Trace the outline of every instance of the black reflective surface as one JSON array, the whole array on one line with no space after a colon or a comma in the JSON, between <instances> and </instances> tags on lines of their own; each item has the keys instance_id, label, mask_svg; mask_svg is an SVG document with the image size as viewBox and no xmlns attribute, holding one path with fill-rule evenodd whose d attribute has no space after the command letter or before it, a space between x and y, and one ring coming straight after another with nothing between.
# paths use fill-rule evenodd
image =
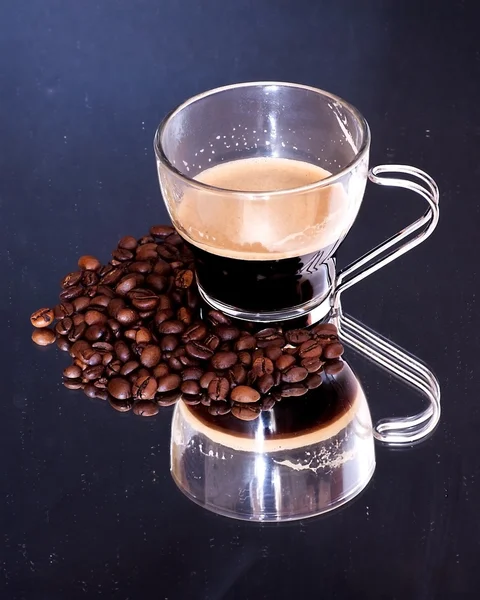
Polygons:
<instances>
[{"instance_id":1,"label":"black reflective surface","mask_svg":"<svg viewBox=\"0 0 480 600\"><path fill-rule=\"evenodd\" d=\"M480 535L480 424L478 282L480 79L479 11L474 1L400 3L393 0L373 2L252 1L214 2L133 0L65 2L57 0L5 2L0 4L0 227L2 232L0 306L2 334L0 394L0 597L9 600L63 600L67 598L253 600L294 597L417 600L478 598ZM291 80L321 87L348 99L362 111L372 127L372 164L384 162L414 164L432 174L441 188L441 223L431 240L344 294L347 311L426 361L438 375L443 389L443 418L432 439L410 450L377 449L378 466L373 482L354 503L328 517L282 526L262 526L235 522L204 512L178 493L169 475L169 408L150 421L116 413L106 404L63 389L59 377L67 359L53 348L43 350L30 343L30 312L55 302L60 277L74 268L79 255L89 252L106 261L119 236L143 234L151 224L167 220L159 195L152 145L154 129L165 113L192 94L226 83L262 79ZM369 186L359 217L340 252L343 265L411 221L424 207L409 193ZM375 416L385 416L418 402L412 393L350 353L350 362L361 378Z\"/></svg>"}]
</instances>

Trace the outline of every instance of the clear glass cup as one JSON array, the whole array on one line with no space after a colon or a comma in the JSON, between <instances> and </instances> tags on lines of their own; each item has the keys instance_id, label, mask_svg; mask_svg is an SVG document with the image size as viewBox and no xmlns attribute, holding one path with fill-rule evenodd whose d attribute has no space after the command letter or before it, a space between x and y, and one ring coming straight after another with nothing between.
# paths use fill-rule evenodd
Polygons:
<instances>
[{"instance_id":1,"label":"clear glass cup","mask_svg":"<svg viewBox=\"0 0 480 600\"><path fill-rule=\"evenodd\" d=\"M311 323L325 318L333 306L335 293L341 284L344 289L416 245L432 232L438 219L438 190L429 176L413 167L394 166L378 167L370 172L370 179L379 184L405 187L423 196L431 207L426 215L339 274L336 269L335 254L357 217L367 183L370 134L367 123L357 109L333 94L304 85L272 82L254 82L233 85L208 91L188 100L166 117L157 130L154 142L161 190L173 225L190 246L195 256L197 279L200 292L208 304L236 318L261 322L282 321L308 315ZM378 177L387 172L406 174L420 181L423 186L406 180ZM424 231L408 243L403 240L419 229ZM392 240L403 244L392 251Z\"/></svg>"}]
</instances>

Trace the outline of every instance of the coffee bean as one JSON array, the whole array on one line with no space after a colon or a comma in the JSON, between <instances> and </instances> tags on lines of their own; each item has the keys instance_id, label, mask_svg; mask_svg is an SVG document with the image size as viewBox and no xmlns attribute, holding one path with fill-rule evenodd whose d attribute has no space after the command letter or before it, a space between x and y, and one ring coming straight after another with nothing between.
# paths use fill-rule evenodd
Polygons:
<instances>
[{"instance_id":1,"label":"coffee bean","mask_svg":"<svg viewBox=\"0 0 480 600\"><path fill-rule=\"evenodd\" d=\"M108 314L113 318L116 319L118 313L121 309L125 308L125 301L121 298L115 297L110 300L107 309Z\"/></svg>"},{"instance_id":2,"label":"coffee bean","mask_svg":"<svg viewBox=\"0 0 480 600\"><path fill-rule=\"evenodd\" d=\"M140 360L143 365L148 368L152 368L156 366L160 362L161 358L161 350L157 345L151 344L145 347L142 352L140 356Z\"/></svg>"},{"instance_id":3,"label":"coffee bean","mask_svg":"<svg viewBox=\"0 0 480 600\"><path fill-rule=\"evenodd\" d=\"M210 334L203 339L202 343L213 351L217 350L220 344L220 340L216 335Z\"/></svg>"},{"instance_id":4,"label":"coffee bean","mask_svg":"<svg viewBox=\"0 0 480 600\"><path fill-rule=\"evenodd\" d=\"M159 394L155 395L155 400L159 406L167 407L172 405L176 403L181 397L178 392L174 391L174 392Z\"/></svg>"},{"instance_id":5,"label":"coffee bean","mask_svg":"<svg viewBox=\"0 0 480 600\"><path fill-rule=\"evenodd\" d=\"M173 302L177 304L183 304L184 302L184 290L180 289L175 289L170 292L170 296L171 296Z\"/></svg>"},{"instance_id":6,"label":"coffee bean","mask_svg":"<svg viewBox=\"0 0 480 600\"><path fill-rule=\"evenodd\" d=\"M207 316L210 321L214 326L219 325L230 325L231 323L231 319L218 310L213 310L209 311Z\"/></svg>"},{"instance_id":7,"label":"coffee bean","mask_svg":"<svg viewBox=\"0 0 480 600\"><path fill-rule=\"evenodd\" d=\"M91 301L89 297L85 296L81 296L75 299L74 299L72 303L75 311L78 312L82 312L86 310L89 306Z\"/></svg>"},{"instance_id":8,"label":"coffee bean","mask_svg":"<svg viewBox=\"0 0 480 600\"><path fill-rule=\"evenodd\" d=\"M230 396L232 401L240 403L255 403L260 399L260 395L258 391L251 387L243 385L234 388L231 392Z\"/></svg>"},{"instance_id":9,"label":"coffee bean","mask_svg":"<svg viewBox=\"0 0 480 600\"><path fill-rule=\"evenodd\" d=\"M179 358L175 357L170 357L168 360L168 365L170 369L176 371L180 371L183 369L183 365Z\"/></svg>"},{"instance_id":10,"label":"coffee bean","mask_svg":"<svg viewBox=\"0 0 480 600\"><path fill-rule=\"evenodd\" d=\"M175 285L179 288L185 289L191 286L194 280L194 276L193 272L189 269L184 269L186 270L181 270L176 273L175 278Z\"/></svg>"},{"instance_id":11,"label":"coffee bean","mask_svg":"<svg viewBox=\"0 0 480 600\"><path fill-rule=\"evenodd\" d=\"M63 370L63 374L65 378L72 379L77 379L81 377L82 373L82 372L81 368L76 365L70 365Z\"/></svg>"},{"instance_id":12,"label":"coffee bean","mask_svg":"<svg viewBox=\"0 0 480 600\"><path fill-rule=\"evenodd\" d=\"M275 363L276 368L280 371L282 372L286 370L296 363L295 359L292 355L285 354L280 357L279 357Z\"/></svg>"},{"instance_id":13,"label":"coffee bean","mask_svg":"<svg viewBox=\"0 0 480 600\"><path fill-rule=\"evenodd\" d=\"M169 263L164 260L160 258L157 258L157 260L154 265L153 268L153 273L157 275L162 275L160 276L167 277L172 271L172 269ZM168 284L168 280L167 278L167 282Z\"/></svg>"},{"instance_id":14,"label":"coffee bean","mask_svg":"<svg viewBox=\"0 0 480 600\"><path fill-rule=\"evenodd\" d=\"M301 366L305 368L309 373L315 373L320 370L322 366L324 363L317 357L313 357L315 358L306 358L301 361Z\"/></svg>"},{"instance_id":15,"label":"coffee bean","mask_svg":"<svg viewBox=\"0 0 480 600\"><path fill-rule=\"evenodd\" d=\"M201 393L201 388L199 383L195 380L187 380L182 383L180 389L183 394L190 395L197 395Z\"/></svg>"},{"instance_id":16,"label":"coffee bean","mask_svg":"<svg viewBox=\"0 0 480 600\"><path fill-rule=\"evenodd\" d=\"M80 379L66 379L63 381L63 385L68 389L72 390L76 390L81 389L84 385Z\"/></svg>"},{"instance_id":17,"label":"coffee bean","mask_svg":"<svg viewBox=\"0 0 480 600\"><path fill-rule=\"evenodd\" d=\"M268 411L272 410L275 405L276 402L274 397L270 395L262 399L261 406L261 410L264 411Z\"/></svg>"},{"instance_id":18,"label":"coffee bean","mask_svg":"<svg viewBox=\"0 0 480 600\"><path fill-rule=\"evenodd\" d=\"M67 339L63 337L59 337L57 340L57 347L62 351L69 351L71 347L70 343Z\"/></svg>"},{"instance_id":19,"label":"coffee bean","mask_svg":"<svg viewBox=\"0 0 480 600\"><path fill-rule=\"evenodd\" d=\"M241 385L245 383L247 376L247 372L245 368L240 364L236 364L230 369L228 373L228 377L232 385Z\"/></svg>"},{"instance_id":20,"label":"coffee bean","mask_svg":"<svg viewBox=\"0 0 480 600\"><path fill-rule=\"evenodd\" d=\"M105 366L107 366L113 361L114 357L113 353L109 352L105 353L104 353L102 357L102 364Z\"/></svg>"},{"instance_id":21,"label":"coffee bean","mask_svg":"<svg viewBox=\"0 0 480 600\"><path fill-rule=\"evenodd\" d=\"M172 309L161 309L156 312L154 318L154 322L157 327L158 327L165 322L170 320L173 317L174 313Z\"/></svg>"},{"instance_id":22,"label":"coffee bean","mask_svg":"<svg viewBox=\"0 0 480 600\"><path fill-rule=\"evenodd\" d=\"M120 280L115 289L116 293L121 296L126 296L128 292L129 292L137 287L137 279L135 274L126 275Z\"/></svg>"},{"instance_id":23,"label":"coffee bean","mask_svg":"<svg viewBox=\"0 0 480 600\"><path fill-rule=\"evenodd\" d=\"M219 338L223 342L233 341L237 339L240 335L240 331L237 327L228 325L219 325L215 327L215 333Z\"/></svg>"},{"instance_id":24,"label":"coffee bean","mask_svg":"<svg viewBox=\"0 0 480 600\"><path fill-rule=\"evenodd\" d=\"M92 325L86 329L84 333L86 339L90 341L95 341L101 339L105 335L106 331L106 327L103 325Z\"/></svg>"},{"instance_id":25,"label":"coffee bean","mask_svg":"<svg viewBox=\"0 0 480 600\"><path fill-rule=\"evenodd\" d=\"M140 273L145 275L146 274L150 273L152 269L152 264L147 261L136 261L128 265L128 271L134 273ZM148 282L148 276L147 278L147 284Z\"/></svg>"},{"instance_id":26,"label":"coffee bean","mask_svg":"<svg viewBox=\"0 0 480 600\"><path fill-rule=\"evenodd\" d=\"M49 326L53 322L54 318L54 311L49 308L41 308L33 313L30 318L31 323L34 327L39 328L43 328Z\"/></svg>"},{"instance_id":27,"label":"coffee bean","mask_svg":"<svg viewBox=\"0 0 480 600\"><path fill-rule=\"evenodd\" d=\"M274 346L283 347L285 344L285 338L279 332L272 328L268 328L259 332L255 335L257 342L257 346L260 348L266 348L270 346Z\"/></svg>"},{"instance_id":28,"label":"coffee bean","mask_svg":"<svg viewBox=\"0 0 480 600\"><path fill-rule=\"evenodd\" d=\"M169 392L179 388L182 383L181 377L176 374L169 374L171 375L166 375L158 379L158 384L157 388L158 392Z\"/></svg>"},{"instance_id":29,"label":"coffee bean","mask_svg":"<svg viewBox=\"0 0 480 600\"><path fill-rule=\"evenodd\" d=\"M329 361L324 365L324 372L329 375L336 375L340 373L343 368L343 361L339 359L335 360Z\"/></svg>"},{"instance_id":30,"label":"coffee bean","mask_svg":"<svg viewBox=\"0 0 480 600\"><path fill-rule=\"evenodd\" d=\"M153 370L153 375L158 379L164 376L169 374L169 370L168 366L164 363L160 363L160 364L156 366Z\"/></svg>"},{"instance_id":31,"label":"coffee bean","mask_svg":"<svg viewBox=\"0 0 480 600\"><path fill-rule=\"evenodd\" d=\"M113 377L117 376L121 374L122 367L122 363L118 360L114 360L109 363L109 364L106 369L106 373L108 377Z\"/></svg>"},{"instance_id":32,"label":"coffee bean","mask_svg":"<svg viewBox=\"0 0 480 600\"><path fill-rule=\"evenodd\" d=\"M289 383L295 383L303 381L308 376L308 372L304 367L294 366L290 367L290 368L283 372L282 377L282 381Z\"/></svg>"},{"instance_id":33,"label":"coffee bean","mask_svg":"<svg viewBox=\"0 0 480 600\"><path fill-rule=\"evenodd\" d=\"M269 358L263 357L258 357L253 363L252 369L253 369L255 373L259 378L265 374L269 374L273 373L274 369L273 362Z\"/></svg>"},{"instance_id":34,"label":"coffee bean","mask_svg":"<svg viewBox=\"0 0 480 600\"><path fill-rule=\"evenodd\" d=\"M192 310L187 307L181 307L177 312L177 319L186 325L187 327L191 325L193 319Z\"/></svg>"},{"instance_id":35,"label":"coffee bean","mask_svg":"<svg viewBox=\"0 0 480 600\"><path fill-rule=\"evenodd\" d=\"M235 343L235 351L239 352L247 350L253 350L256 346L256 340L253 336L249 335L242 335Z\"/></svg>"},{"instance_id":36,"label":"coffee bean","mask_svg":"<svg viewBox=\"0 0 480 600\"><path fill-rule=\"evenodd\" d=\"M134 307L142 311L146 311L155 310L157 306L158 302L158 296L153 292L149 290L145 289L136 289L128 294L130 300Z\"/></svg>"},{"instance_id":37,"label":"coffee bean","mask_svg":"<svg viewBox=\"0 0 480 600\"><path fill-rule=\"evenodd\" d=\"M117 247L132 251L133 250L137 247L137 243L136 239L132 236L125 236L120 239L120 240Z\"/></svg>"},{"instance_id":38,"label":"coffee bean","mask_svg":"<svg viewBox=\"0 0 480 600\"><path fill-rule=\"evenodd\" d=\"M118 283L124 274L123 268L117 267L112 270L105 275L101 279L101 283L106 286L115 285Z\"/></svg>"},{"instance_id":39,"label":"coffee bean","mask_svg":"<svg viewBox=\"0 0 480 600\"><path fill-rule=\"evenodd\" d=\"M118 248L112 252L112 257L118 261L123 262L132 260L134 256L132 252L130 250L123 248Z\"/></svg>"},{"instance_id":40,"label":"coffee bean","mask_svg":"<svg viewBox=\"0 0 480 600\"><path fill-rule=\"evenodd\" d=\"M191 381L189 380L199 381L203 374L203 370L197 367L186 367L188 368L184 369L181 375L183 381Z\"/></svg>"},{"instance_id":41,"label":"coffee bean","mask_svg":"<svg viewBox=\"0 0 480 600\"><path fill-rule=\"evenodd\" d=\"M166 335L161 339L160 346L161 350L165 352L171 352L175 350L178 346L179 342L178 338L171 334L167 335Z\"/></svg>"},{"instance_id":42,"label":"coffee bean","mask_svg":"<svg viewBox=\"0 0 480 600\"><path fill-rule=\"evenodd\" d=\"M87 324L83 322L73 327L70 331L68 335L68 339L72 342L74 342L80 339L84 334L87 328Z\"/></svg>"},{"instance_id":43,"label":"coffee bean","mask_svg":"<svg viewBox=\"0 0 480 600\"><path fill-rule=\"evenodd\" d=\"M85 255L80 257L78 261L78 265L80 269L85 270L96 271L100 269L101 265L100 261L96 257L89 255Z\"/></svg>"},{"instance_id":44,"label":"coffee bean","mask_svg":"<svg viewBox=\"0 0 480 600\"><path fill-rule=\"evenodd\" d=\"M238 355L238 359L241 364L246 367L250 367L252 363L252 356L246 351L240 351Z\"/></svg>"},{"instance_id":45,"label":"coffee bean","mask_svg":"<svg viewBox=\"0 0 480 600\"><path fill-rule=\"evenodd\" d=\"M97 285L99 281L99 277L95 272L91 271L84 271L82 275L82 283L85 287L90 288ZM96 289L92 294L89 289L85 292L92 298L96 293Z\"/></svg>"},{"instance_id":46,"label":"coffee bean","mask_svg":"<svg viewBox=\"0 0 480 600\"><path fill-rule=\"evenodd\" d=\"M183 342L194 341L201 341L205 338L207 334L207 330L206 326L202 323L195 323L186 329L182 337Z\"/></svg>"},{"instance_id":47,"label":"coffee bean","mask_svg":"<svg viewBox=\"0 0 480 600\"><path fill-rule=\"evenodd\" d=\"M85 322L85 315L80 313L76 313L78 314L74 314L72 317L73 326L79 325L81 323Z\"/></svg>"},{"instance_id":48,"label":"coffee bean","mask_svg":"<svg viewBox=\"0 0 480 600\"><path fill-rule=\"evenodd\" d=\"M312 358L319 357L322 353L322 345L316 340L310 340L312 341L307 341L301 344L299 348L298 353L301 358Z\"/></svg>"},{"instance_id":49,"label":"coffee bean","mask_svg":"<svg viewBox=\"0 0 480 600\"><path fill-rule=\"evenodd\" d=\"M157 253L156 244L152 243L147 243L137 248L136 255L136 261L146 261L156 259Z\"/></svg>"},{"instance_id":50,"label":"coffee bean","mask_svg":"<svg viewBox=\"0 0 480 600\"><path fill-rule=\"evenodd\" d=\"M334 342L326 346L323 351L323 356L329 360L336 359L343 355L344 349L342 344L338 342Z\"/></svg>"},{"instance_id":51,"label":"coffee bean","mask_svg":"<svg viewBox=\"0 0 480 600\"><path fill-rule=\"evenodd\" d=\"M139 400L134 403L133 407L133 411L136 415L144 417L149 417L157 415L159 411L159 407L156 403L149 400Z\"/></svg>"},{"instance_id":52,"label":"coffee bean","mask_svg":"<svg viewBox=\"0 0 480 600\"><path fill-rule=\"evenodd\" d=\"M181 321L175 320L170 320L162 322L158 328L158 331L163 334L175 334L177 335L183 333L185 326Z\"/></svg>"},{"instance_id":53,"label":"coffee bean","mask_svg":"<svg viewBox=\"0 0 480 600\"><path fill-rule=\"evenodd\" d=\"M94 398L97 397L97 393L101 390L98 390L92 383L88 383L84 385L83 390L85 394L86 395L90 398Z\"/></svg>"},{"instance_id":54,"label":"coffee bean","mask_svg":"<svg viewBox=\"0 0 480 600\"><path fill-rule=\"evenodd\" d=\"M282 348L275 346L270 346L265 349L265 356L274 362L283 355Z\"/></svg>"},{"instance_id":55,"label":"coffee bean","mask_svg":"<svg viewBox=\"0 0 480 600\"><path fill-rule=\"evenodd\" d=\"M203 360L207 360L213 355L213 351L207 346L195 341L191 341L186 344L186 352L191 356L198 359Z\"/></svg>"},{"instance_id":56,"label":"coffee bean","mask_svg":"<svg viewBox=\"0 0 480 600\"><path fill-rule=\"evenodd\" d=\"M83 376L85 379L90 381L99 379L102 376L104 369L103 365L99 364L101 365L91 366L87 367L83 372Z\"/></svg>"},{"instance_id":57,"label":"coffee bean","mask_svg":"<svg viewBox=\"0 0 480 600\"><path fill-rule=\"evenodd\" d=\"M91 306L90 309L86 311L85 316L84 314L85 321L89 326L96 325L105 324L107 320L107 316L103 313L97 310L91 310Z\"/></svg>"},{"instance_id":58,"label":"coffee bean","mask_svg":"<svg viewBox=\"0 0 480 600\"><path fill-rule=\"evenodd\" d=\"M55 327L55 331L60 335L67 335L71 330L74 325L73 323L73 319L69 317L66 317L56 323Z\"/></svg>"},{"instance_id":59,"label":"coffee bean","mask_svg":"<svg viewBox=\"0 0 480 600\"><path fill-rule=\"evenodd\" d=\"M257 419L260 414L260 407L252 406L244 404L236 404L231 407L231 414L240 420L247 421L251 421Z\"/></svg>"},{"instance_id":60,"label":"coffee bean","mask_svg":"<svg viewBox=\"0 0 480 600\"><path fill-rule=\"evenodd\" d=\"M139 362L135 361L134 359L123 364L121 368L120 373L122 376L127 376L133 373L139 366Z\"/></svg>"},{"instance_id":61,"label":"coffee bean","mask_svg":"<svg viewBox=\"0 0 480 600\"><path fill-rule=\"evenodd\" d=\"M83 291L83 287L79 285L75 285L77 286L72 286L67 288L62 291L59 297L62 302L67 301L73 300L77 298L82 295Z\"/></svg>"},{"instance_id":62,"label":"coffee bean","mask_svg":"<svg viewBox=\"0 0 480 600\"><path fill-rule=\"evenodd\" d=\"M215 402L213 400L207 410L210 414L214 416L218 416L225 415L229 413L231 409L229 404L224 402Z\"/></svg>"},{"instance_id":63,"label":"coffee bean","mask_svg":"<svg viewBox=\"0 0 480 600\"><path fill-rule=\"evenodd\" d=\"M112 299L108 296L103 294L95 296L91 299L89 308L94 309L103 309L107 308L111 300Z\"/></svg>"},{"instance_id":64,"label":"coffee bean","mask_svg":"<svg viewBox=\"0 0 480 600\"><path fill-rule=\"evenodd\" d=\"M305 385L309 390L318 388L322 383L322 379L320 375L316 374L312 374L307 377L307 378L304 383Z\"/></svg>"},{"instance_id":65,"label":"coffee bean","mask_svg":"<svg viewBox=\"0 0 480 600\"><path fill-rule=\"evenodd\" d=\"M228 369L234 365L237 361L238 357L234 352L217 352L211 359L211 363L214 368L220 370Z\"/></svg>"},{"instance_id":66,"label":"coffee bean","mask_svg":"<svg viewBox=\"0 0 480 600\"><path fill-rule=\"evenodd\" d=\"M157 292L161 292L167 289L169 284L169 279L165 276L157 273L153 273L148 275L146 279L146 285ZM140 264L149 264L147 263L137 263Z\"/></svg>"},{"instance_id":67,"label":"coffee bean","mask_svg":"<svg viewBox=\"0 0 480 600\"><path fill-rule=\"evenodd\" d=\"M208 389L208 387L211 381L215 378L216 378L216 374L212 371L208 371L201 376L200 380L200 384L203 389Z\"/></svg>"},{"instance_id":68,"label":"coffee bean","mask_svg":"<svg viewBox=\"0 0 480 600\"><path fill-rule=\"evenodd\" d=\"M76 271L68 274L63 278L61 282L61 286L63 289L80 284L82 279L82 272L80 271Z\"/></svg>"},{"instance_id":69,"label":"coffee bean","mask_svg":"<svg viewBox=\"0 0 480 600\"><path fill-rule=\"evenodd\" d=\"M114 397L110 396L108 399L111 406L116 410L120 412L127 412L131 410L133 406L133 402L130 398L122 399L117 399Z\"/></svg>"},{"instance_id":70,"label":"coffee bean","mask_svg":"<svg viewBox=\"0 0 480 600\"><path fill-rule=\"evenodd\" d=\"M92 348L100 352L112 352L114 348L112 344L105 342L99 341L101 342L96 342L92 344Z\"/></svg>"},{"instance_id":71,"label":"coffee bean","mask_svg":"<svg viewBox=\"0 0 480 600\"><path fill-rule=\"evenodd\" d=\"M309 332L303 329L295 329L286 332L285 337L287 342L294 345L299 345L310 340L311 336Z\"/></svg>"},{"instance_id":72,"label":"coffee bean","mask_svg":"<svg viewBox=\"0 0 480 600\"><path fill-rule=\"evenodd\" d=\"M74 307L72 303L68 302L64 302L64 303L59 304L54 307L54 315L55 319L61 319L66 317L67 316L71 316L74 312Z\"/></svg>"},{"instance_id":73,"label":"coffee bean","mask_svg":"<svg viewBox=\"0 0 480 600\"><path fill-rule=\"evenodd\" d=\"M224 377L214 377L210 382L208 386L208 393L209 397L213 400L225 400L228 394L230 387L229 381Z\"/></svg>"},{"instance_id":74,"label":"coffee bean","mask_svg":"<svg viewBox=\"0 0 480 600\"><path fill-rule=\"evenodd\" d=\"M210 397L207 395L203 394L202 393L201 404L208 407L211 405L212 401Z\"/></svg>"},{"instance_id":75,"label":"coffee bean","mask_svg":"<svg viewBox=\"0 0 480 600\"><path fill-rule=\"evenodd\" d=\"M256 349L252 354L252 360L253 362L258 358L264 357L264 350L262 349Z\"/></svg>"},{"instance_id":76,"label":"coffee bean","mask_svg":"<svg viewBox=\"0 0 480 600\"><path fill-rule=\"evenodd\" d=\"M102 361L102 355L95 349L91 348L87 346L79 351L77 354L77 357L84 365L93 366L99 365Z\"/></svg>"},{"instance_id":77,"label":"coffee bean","mask_svg":"<svg viewBox=\"0 0 480 600\"><path fill-rule=\"evenodd\" d=\"M270 390L274 385L274 380L272 374L267 373L259 377L259 378L256 383L259 391L263 394L267 394Z\"/></svg>"},{"instance_id":78,"label":"coffee bean","mask_svg":"<svg viewBox=\"0 0 480 600\"><path fill-rule=\"evenodd\" d=\"M141 376L136 379L132 389L135 397L142 400L146 400L153 399L157 390L157 382L154 377L149 375L144 375L146 376Z\"/></svg>"},{"instance_id":79,"label":"coffee bean","mask_svg":"<svg viewBox=\"0 0 480 600\"><path fill-rule=\"evenodd\" d=\"M135 338L134 338L137 344L141 344L144 343L148 344L152 339L152 335L150 331L145 327L141 327L136 331L135 335Z\"/></svg>"},{"instance_id":80,"label":"coffee bean","mask_svg":"<svg viewBox=\"0 0 480 600\"><path fill-rule=\"evenodd\" d=\"M162 240L174 233L174 228L170 226L160 225L155 225L150 228L150 235L155 238Z\"/></svg>"},{"instance_id":81,"label":"coffee bean","mask_svg":"<svg viewBox=\"0 0 480 600\"><path fill-rule=\"evenodd\" d=\"M120 334L121 327L119 322L114 319L110 319L107 321L107 325L110 330L115 337L118 337Z\"/></svg>"},{"instance_id":82,"label":"coffee bean","mask_svg":"<svg viewBox=\"0 0 480 600\"><path fill-rule=\"evenodd\" d=\"M137 322L139 317L137 312L130 308L122 308L117 312L116 319L121 325L128 326L133 324Z\"/></svg>"},{"instance_id":83,"label":"coffee bean","mask_svg":"<svg viewBox=\"0 0 480 600\"><path fill-rule=\"evenodd\" d=\"M332 336L338 340L338 332L337 328L334 324L328 323L321 323L313 327L311 331L312 335L316 337L317 336Z\"/></svg>"},{"instance_id":84,"label":"coffee bean","mask_svg":"<svg viewBox=\"0 0 480 600\"><path fill-rule=\"evenodd\" d=\"M308 390L306 386L300 383L293 383L289 384L282 385L280 392L282 397L297 397L306 394Z\"/></svg>"},{"instance_id":85,"label":"coffee bean","mask_svg":"<svg viewBox=\"0 0 480 600\"><path fill-rule=\"evenodd\" d=\"M199 301L199 296L197 292L192 288L194 287L191 287L187 289L186 299L188 307L192 310L194 310L198 307Z\"/></svg>"},{"instance_id":86,"label":"coffee bean","mask_svg":"<svg viewBox=\"0 0 480 600\"><path fill-rule=\"evenodd\" d=\"M73 344L70 349L70 355L75 358L79 358L82 351L88 348L90 348L90 344L87 341L83 340L79 340L74 343Z\"/></svg>"},{"instance_id":87,"label":"coffee bean","mask_svg":"<svg viewBox=\"0 0 480 600\"><path fill-rule=\"evenodd\" d=\"M110 380L107 387L108 391L111 395L113 397L120 400L124 400L130 398L132 395L132 391L130 383L128 380L122 377L115 377Z\"/></svg>"}]
</instances>

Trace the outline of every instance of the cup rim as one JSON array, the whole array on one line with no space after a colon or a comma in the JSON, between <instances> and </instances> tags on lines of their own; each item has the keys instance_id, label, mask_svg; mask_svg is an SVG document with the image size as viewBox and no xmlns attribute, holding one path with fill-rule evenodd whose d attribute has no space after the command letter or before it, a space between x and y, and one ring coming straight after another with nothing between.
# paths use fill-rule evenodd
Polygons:
<instances>
[{"instance_id":1,"label":"cup rim","mask_svg":"<svg viewBox=\"0 0 480 600\"><path fill-rule=\"evenodd\" d=\"M322 187L326 187L333 184L350 172L360 163L369 149L371 138L369 125L359 110L341 97L327 91L311 86L297 83L274 81L249 81L216 87L191 97L166 114L158 126L154 138L154 149L157 160L170 171L190 186L205 191L246 197L251 200L256 198L263 199L267 196L270 198L311 191ZM183 110L192 104L203 99L225 91L246 87L266 87L273 86L290 87L313 92L325 96L347 108L359 122L363 137L362 144L352 160L340 171L314 183L299 187L269 191L257 191L237 190L219 187L204 183L184 174L171 163L164 152L162 144L162 137L169 123Z\"/></svg>"}]
</instances>

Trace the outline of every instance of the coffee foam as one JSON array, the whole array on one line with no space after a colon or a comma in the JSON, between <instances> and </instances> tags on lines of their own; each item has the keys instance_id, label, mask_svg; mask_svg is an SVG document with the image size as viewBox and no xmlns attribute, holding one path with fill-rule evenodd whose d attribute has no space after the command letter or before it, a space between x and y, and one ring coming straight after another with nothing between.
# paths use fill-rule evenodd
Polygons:
<instances>
[{"instance_id":1,"label":"coffee foam","mask_svg":"<svg viewBox=\"0 0 480 600\"><path fill-rule=\"evenodd\" d=\"M281 158L263 157L237 160L219 164L203 171L196 176L197 181L216 187L243 192L242 196L227 195L223 190L207 190L191 187L185 190L182 197L176 201L169 201L172 220L184 237L193 244L213 254L246 260L273 260L292 257L315 252L333 245L343 238L355 219L361 198L349 198L342 184L336 183L323 187L270 197L269 192L296 188L320 182L331 174L327 171L307 162ZM247 196L249 192L265 193L260 197Z\"/></svg>"}]
</instances>

